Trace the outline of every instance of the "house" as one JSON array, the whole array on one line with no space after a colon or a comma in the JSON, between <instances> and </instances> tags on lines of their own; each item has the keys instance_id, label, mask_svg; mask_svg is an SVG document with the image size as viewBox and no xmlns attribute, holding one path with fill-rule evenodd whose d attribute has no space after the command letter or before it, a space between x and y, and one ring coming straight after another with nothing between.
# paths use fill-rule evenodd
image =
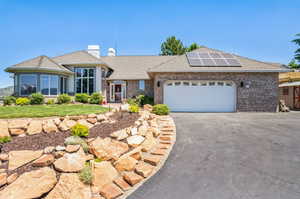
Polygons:
<instances>
[{"instance_id":1,"label":"house","mask_svg":"<svg viewBox=\"0 0 300 199\"><path fill-rule=\"evenodd\" d=\"M287 106L291 109L295 110L300 109L300 72L298 71L293 71L295 72L280 73L279 76L279 96L280 100L283 100Z\"/></svg>"},{"instance_id":2,"label":"house","mask_svg":"<svg viewBox=\"0 0 300 199\"><path fill-rule=\"evenodd\" d=\"M87 51L77 51L54 57L40 56L9 67L5 70L14 74L14 91L16 95L27 96L35 92L40 92L46 96L55 96L62 93L68 94L101 92L106 98L108 102L120 102L125 99L133 97L141 93L154 97L154 103L165 103L174 111L207 112L263 111L276 111L278 103L278 73L290 71L282 65L259 61L209 48L203 47L186 54L178 56L116 56L115 50L110 48L107 56L100 56L100 47L96 45L89 45Z\"/></svg>"}]
</instances>

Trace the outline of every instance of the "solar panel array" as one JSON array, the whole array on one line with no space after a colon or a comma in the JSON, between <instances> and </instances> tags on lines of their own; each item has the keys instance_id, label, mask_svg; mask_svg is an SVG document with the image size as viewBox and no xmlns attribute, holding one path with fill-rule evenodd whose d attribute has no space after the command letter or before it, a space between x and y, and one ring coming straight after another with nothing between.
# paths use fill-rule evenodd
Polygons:
<instances>
[{"instance_id":1,"label":"solar panel array","mask_svg":"<svg viewBox=\"0 0 300 199\"><path fill-rule=\"evenodd\" d=\"M234 67L240 67L241 65L239 61L231 54L227 53L205 52L189 52L191 53L186 53L186 55L190 65L193 66L208 66L229 67L227 66Z\"/></svg>"}]
</instances>

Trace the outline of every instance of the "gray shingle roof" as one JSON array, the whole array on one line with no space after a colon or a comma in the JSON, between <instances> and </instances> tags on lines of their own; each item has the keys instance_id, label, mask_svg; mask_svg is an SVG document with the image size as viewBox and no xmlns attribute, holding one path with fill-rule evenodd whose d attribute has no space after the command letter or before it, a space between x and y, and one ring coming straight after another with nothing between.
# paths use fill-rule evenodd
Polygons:
<instances>
[{"instance_id":1,"label":"gray shingle roof","mask_svg":"<svg viewBox=\"0 0 300 199\"><path fill-rule=\"evenodd\" d=\"M28 60L22 62L9 67L4 71L9 72L43 72L58 73L69 74L73 74L73 72L72 72L66 68L58 64L50 58L46 56L42 55L32 59Z\"/></svg>"},{"instance_id":2,"label":"gray shingle roof","mask_svg":"<svg viewBox=\"0 0 300 199\"><path fill-rule=\"evenodd\" d=\"M83 51L77 51L58 56L51 58L56 62L63 65L76 65L85 64L98 65L105 64L105 62L103 62L101 58L98 58L90 54L86 51L82 50Z\"/></svg>"},{"instance_id":3,"label":"gray shingle roof","mask_svg":"<svg viewBox=\"0 0 300 199\"><path fill-rule=\"evenodd\" d=\"M149 69L148 72L285 72L289 70L283 65L267 62L263 62L236 55L232 55L240 62L242 66L240 67L207 67L203 66L199 67L191 67L188 62L186 55L177 56L170 60L164 63L159 64ZM225 53L223 51L207 48L208 47L203 47L192 51L195 52L218 52Z\"/></svg>"},{"instance_id":4,"label":"gray shingle roof","mask_svg":"<svg viewBox=\"0 0 300 199\"><path fill-rule=\"evenodd\" d=\"M146 79L150 79L148 74L147 72L148 68L152 67L159 64L164 63L169 60L175 57L176 56L108 56L104 57L101 57L106 64L115 71L112 74L108 79L115 80L123 80Z\"/></svg>"}]
</instances>

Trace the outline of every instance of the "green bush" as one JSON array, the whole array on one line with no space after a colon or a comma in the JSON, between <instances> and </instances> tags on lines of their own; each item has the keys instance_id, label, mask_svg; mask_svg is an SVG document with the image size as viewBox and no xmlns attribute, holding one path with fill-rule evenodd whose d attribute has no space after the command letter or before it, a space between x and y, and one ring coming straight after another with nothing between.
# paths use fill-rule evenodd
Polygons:
<instances>
[{"instance_id":1,"label":"green bush","mask_svg":"<svg viewBox=\"0 0 300 199\"><path fill-rule=\"evenodd\" d=\"M163 104L156 104L158 105L154 105L153 108L152 112L158 115L168 115L170 111L167 105Z\"/></svg>"},{"instance_id":2,"label":"green bush","mask_svg":"<svg viewBox=\"0 0 300 199\"><path fill-rule=\"evenodd\" d=\"M133 98L127 100L127 103L131 105L137 105L141 107L146 104L154 105L154 100L153 98L146 95L138 95L137 97Z\"/></svg>"},{"instance_id":3,"label":"green bush","mask_svg":"<svg viewBox=\"0 0 300 199\"><path fill-rule=\"evenodd\" d=\"M51 105L55 104L55 100L53 99L48 99L46 103L47 105Z\"/></svg>"},{"instance_id":4,"label":"green bush","mask_svg":"<svg viewBox=\"0 0 300 199\"><path fill-rule=\"evenodd\" d=\"M88 94L84 93L80 94L76 94L75 97L75 101L78 102L84 103L88 103L89 101L90 96Z\"/></svg>"},{"instance_id":5,"label":"green bush","mask_svg":"<svg viewBox=\"0 0 300 199\"><path fill-rule=\"evenodd\" d=\"M139 111L139 106L137 105L130 105L129 108L129 112L134 113L138 113Z\"/></svg>"},{"instance_id":6,"label":"green bush","mask_svg":"<svg viewBox=\"0 0 300 199\"><path fill-rule=\"evenodd\" d=\"M4 105L11 105L16 103L16 98L13 96L7 96L3 98L5 99L3 101Z\"/></svg>"},{"instance_id":7,"label":"green bush","mask_svg":"<svg viewBox=\"0 0 300 199\"><path fill-rule=\"evenodd\" d=\"M16 103L17 105L21 105L21 106L25 105L29 105L30 104L30 100L28 98L24 98L20 97L21 98L17 98Z\"/></svg>"},{"instance_id":8,"label":"green bush","mask_svg":"<svg viewBox=\"0 0 300 199\"><path fill-rule=\"evenodd\" d=\"M85 152L88 152L89 150L88 144L81 138L77 136L71 136L67 138L66 137L64 144L67 145L81 145L81 146Z\"/></svg>"},{"instance_id":9,"label":"green bush","mask_svg":"<svg viewBox=\"0 0 300 199\"><path fill-rule=\"evenodd\" d=\"M0 142L1 144L6 143L11 141L11 137L9 136L5 136L0 138Z\"/></svg>"},{"instance_id":10,"label":"green bush","mask_svg":"<svg viewBox=\"0 0 300 199\"><path fill-rule=\"evenodd\" d=\"M102 104L103 98L103 96L99 93L94 93L90 96L89 103L92 104Z\"/></svg>"},{"instance_id":11,"label":"green bush","mask_svg":"<svg viewBox=\"0 0 300 199\"><path fill-rule=\"evenodd\" d=\"M86 165L85 165L83 169L82 169L78 175L79 175L79 179L84 183L87 184L91 184L93 180L93 175L92 171L91 166L92 165L88 164Z\"/></svg>"},{"instance_id":12,"label":"green bush","mask_svg":"<svg viewBox=\"0 0 300 199\"><path fill-rule=\"evenodd\" d=\"M89 128L86 126L81 124L77 124L75 125L71 128L71 132L73 136L86 137L89 135Z\"/></svg>"},{"instance_id":13,"label":"green bush","mask_svg":"<svg viewBox=\"0 0 300 199\"><path fill-rule=\"evenodd\" d=\"M67 94L60 94L57 98L57 103L60 104L66 104L71 102L71 97Z\"/></svg>"},{"instance_id":14,"label":"green bush","mask_svg":"<svg viewBox=\"0 0 300 199\"><path fill-rule=\"evenodd\" d=\"M131 98L129 99L127 99L127 103L130 105L137 105L137 103L135 99Z\"/></svg>"},{"instance_id":15,"label":"green bush","mask_svg":"<svg viewBox=\"0 0 300 199\"><path fill-rule=\"evenodd\" d=\"M44 103L44 96L40 93L34 93L29 96L30 102L30 104L35 105L45 104Z\"/></svg>"}]
</instances>

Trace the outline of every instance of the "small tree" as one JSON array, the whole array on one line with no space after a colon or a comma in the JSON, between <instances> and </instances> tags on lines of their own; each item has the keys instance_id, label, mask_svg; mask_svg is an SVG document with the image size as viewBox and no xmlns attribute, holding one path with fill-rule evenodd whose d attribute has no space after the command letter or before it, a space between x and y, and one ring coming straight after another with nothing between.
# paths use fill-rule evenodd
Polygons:
<instances>
[{"instance_id":1,"label":"small tree","mask_svg":"<svg viewBox=\"0 0 300 199\"><path fill-rule=\"evenodd\" d=\"M300 61L300 48L298 48L295 52L295 58L299 63ZM296 33L296 37L299 37L299 38L294 39L292 42L293 42L300 47L300 34L299 32L297 35Z\"/></svg>"},{"instance_id":2,"label":"small tree","mask_svg":"<svg viewBox=\"0 0 300 199\"><path fill-rule=\"evenodd\" d=\"M186 52L190 52L197 49L201 47L202 46L200 46L196 43L192 43L187 49L186 47Z\"/></svg>"},{"instance_id":3,"label":"small tree","mask_svg":"<svg viewBox=\"0 0 300 199\"><path fill-rule=\"evenodd\" d=\"M185 53L186 51L186 49L181 41L182 40L177 39L175 36L171 36L166 39L166 41L161 44L161 51L160 55L181 55Z\"/></svg>"},{"instance_id":4,"label":"small tree","mask_svg":"<svg viewBox=\"0 0 300 199\"><path fill-rule=\"evenodd\" d=\"M296 62L294 58L288 65L290 68L295 69L299 68L300 67Z\"/></svg>"}]
</instances>

